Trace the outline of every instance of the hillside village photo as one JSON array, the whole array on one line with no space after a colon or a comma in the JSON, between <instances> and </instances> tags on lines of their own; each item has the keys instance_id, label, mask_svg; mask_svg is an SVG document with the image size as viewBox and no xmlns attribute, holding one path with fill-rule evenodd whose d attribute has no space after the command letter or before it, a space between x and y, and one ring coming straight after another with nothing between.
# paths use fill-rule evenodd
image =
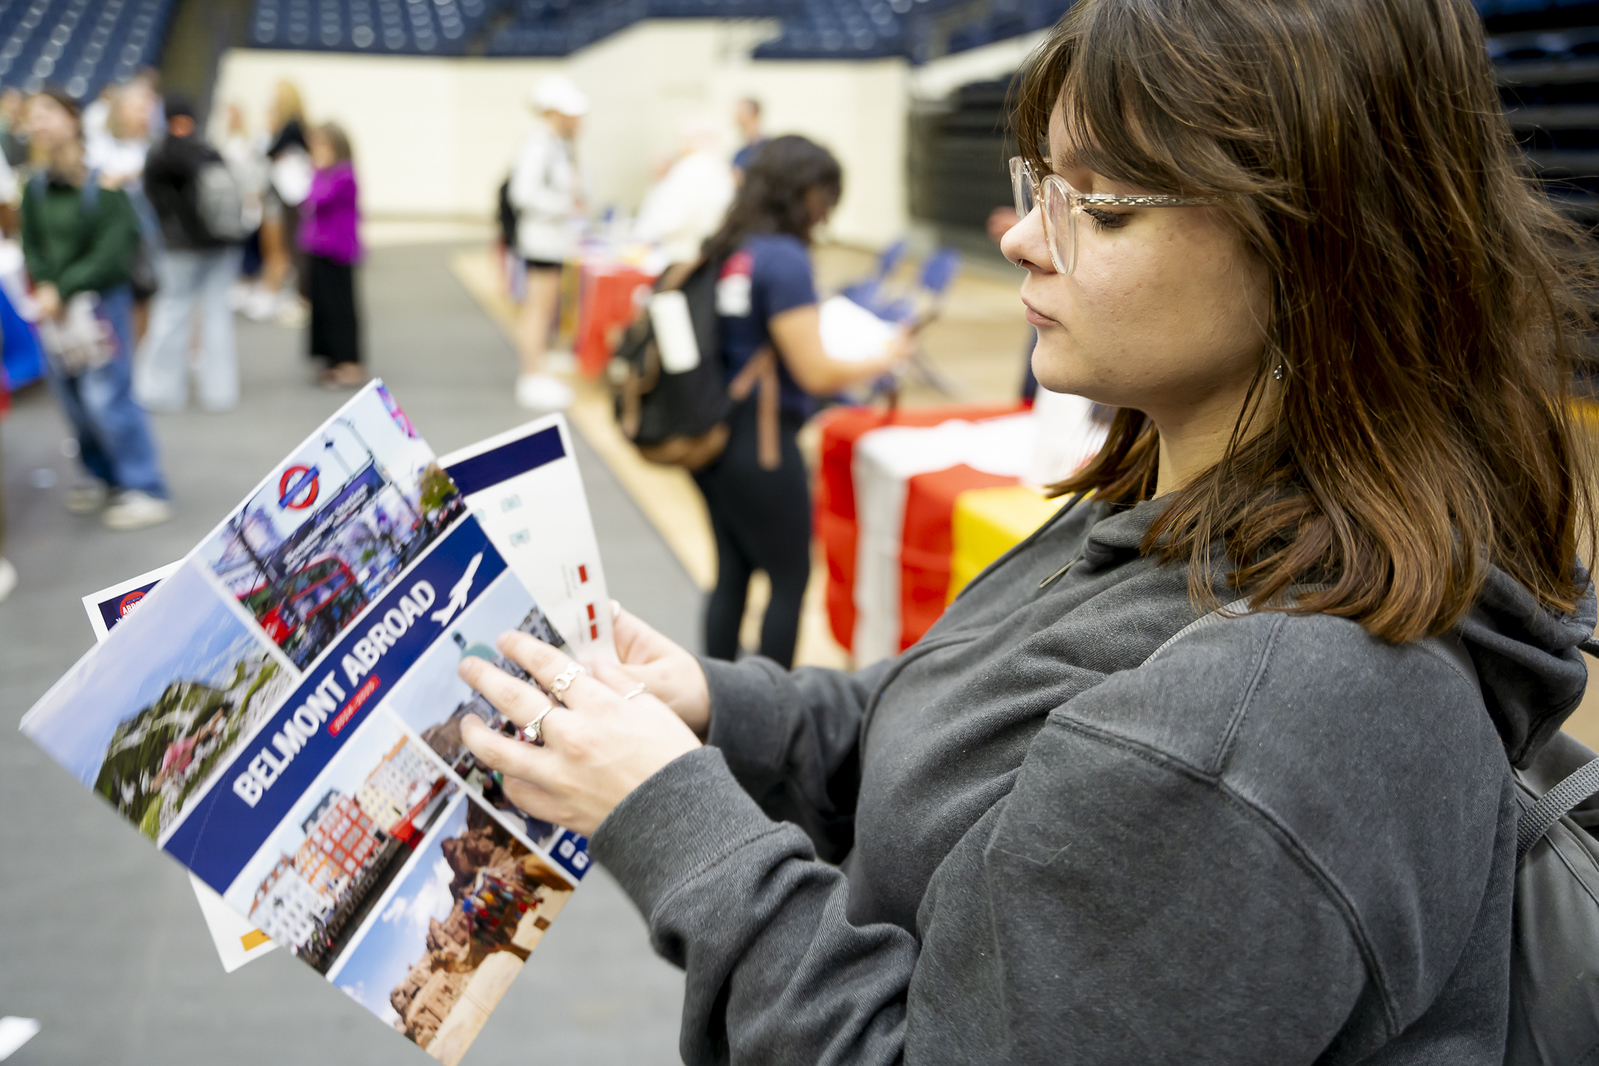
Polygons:
<instances>
[{"instance_id":1,"label":"hillside village photo","mask_svg":"<svg viewBox=\"0 0 1599 1066\"><path fill-rule=\"evenodd\" d=\"M269 715L296 680L220 598L196 565L181 566L141 608L153 625L118 627L97 651L92 669L87 656L51 691L23 726L36 742L156 842L206 789L213 772L224 766L244 738Z\"/></svg>"}]
</instances>

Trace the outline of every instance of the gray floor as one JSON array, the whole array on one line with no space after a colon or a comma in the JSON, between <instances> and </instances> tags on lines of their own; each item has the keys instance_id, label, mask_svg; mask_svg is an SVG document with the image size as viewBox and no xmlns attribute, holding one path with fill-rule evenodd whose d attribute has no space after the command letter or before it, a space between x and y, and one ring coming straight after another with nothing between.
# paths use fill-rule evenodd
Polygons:
<instances>
[{"instance_id":1,"label":"gray floor","mask_svg":"<svg viewBox=\"0 0 1599 1066\"><path fill-rule=\"evenodd\" d=\"M9 1062L127 1064L388 1063L432 1061L291 957L279 951L224 976L183 872L13 729L33 701L93 642L78 596L180 557L272 466L342 401L309 385L297 331L243 324L240 339L245 398L240 410L227 416L177 415L155 421L180 515L166 527L119 535L63 510L58 495L74 469L61 450L65 429L48 395L37 389L23 393L3 429L3 476L9 528L5 552L21 571L21 587L0 609L0 1014L38 1018L44 1029ZM577 892L470 1051L467 1064L524 1062L536 1056L586 1063L676 1063L676 1028L682 993L681 976L650 953L642 920L604 871L596 871ZM439 454L524 421L509 399L513 357L506 343L448 271L443 246L378 250L364 272L371 363ZM612 593L668 635L692 643L699 596L681 567L599 460L580 443L579 451Z\"/></svg>"}]
</instances>

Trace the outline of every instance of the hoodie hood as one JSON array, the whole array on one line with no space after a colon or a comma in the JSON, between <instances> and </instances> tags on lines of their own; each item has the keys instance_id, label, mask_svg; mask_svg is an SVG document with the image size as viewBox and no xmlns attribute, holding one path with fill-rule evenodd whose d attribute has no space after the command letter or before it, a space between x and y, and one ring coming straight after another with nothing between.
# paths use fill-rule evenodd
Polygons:
<instances>
[{"instance_id":1,"label":"hoodie hood","mask_svg":"<svg viewBox=\"0 0 1599 1066\"><path fill-rule=\"evenodd\" d=\"M1588 672L1579 646L1593 637L1599 608L1588 572L1578 564L1578 580L1586 585L1586 592L1572 614L1561 614L1542 606L1531 592L1497 567L1492 568L1476 607L1458 628L1477 671L1487 709L1497 728L1513 765L1525 767L1578 705L1586 689Z\"/></svg>"},{"instance_id":2,"label":"hoodie hood","mask_svg":"<svg viewBox=\"0 0 1599 1066\"><path fill-rule=\"evenodd\" d=\"M1522 769L1557 731L1581 701L1589 675L1579 646L1593 638L1599 607L1588 571L1578 563L1577 579L1587 590L1572 614L1562 614L1541 605L1529 590L1498 567L1492 567L1476 607L1457 628L1474 663L1488 712L1496 726L1511 763ZM1102 503L1090 503L1105 515L1094 523L1082 547L1079 565L1088 570L1111 569L1137 555L1144 536L1166 505L1165 499L1154 499L1117 512Z\"/></svg>"}]
</instances>

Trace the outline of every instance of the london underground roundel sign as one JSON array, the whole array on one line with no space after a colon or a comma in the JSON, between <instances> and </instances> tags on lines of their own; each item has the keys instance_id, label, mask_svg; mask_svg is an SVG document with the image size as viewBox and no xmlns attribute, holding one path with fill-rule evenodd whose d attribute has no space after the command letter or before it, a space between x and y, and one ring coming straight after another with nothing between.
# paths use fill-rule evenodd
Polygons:
<instances>
[{"instance_id":1,"label":"london underground roundel sign","mask_svg":"<svg viewBox=\"0 0 1599 1066\"><path fill-rule=\"evenodd\" d=\"M315 466L296 465L288 468L284 471L279 484L279 506L287 509L300 510L308 508L316 502L319 494L319 471Z\"/></svg>"}]
</instances>

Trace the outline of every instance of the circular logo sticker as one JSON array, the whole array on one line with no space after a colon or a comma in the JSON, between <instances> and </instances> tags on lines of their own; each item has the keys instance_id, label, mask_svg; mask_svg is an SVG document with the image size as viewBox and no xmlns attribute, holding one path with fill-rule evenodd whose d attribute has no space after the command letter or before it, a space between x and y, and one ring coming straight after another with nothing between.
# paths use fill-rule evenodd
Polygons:
<instances>
[{"instance_id":1,"label":"circular logo sticker","mask_svg":"<svg viewBox=\"0 0 1599 1066\"><path fill-rule=\"evenodd\" d=\"M125 617L145 598L146 594L145 590L136 590L127 594L119 601L118 610L118 618Z\"/></svg>"},{"instance_id":2,"label":"circular logo sticker","mask_svg":"<svg viewBox=\"0 0 1599 1066\"><path fill-rule=\"evenodd\" d=\"M319 494L319 472L316 468L303 465L295 465L285 470L280 480L279 490L280 496L279 503L282 508L299 510L308 508L314 504Z\"/></svg>"}]
</instances>

